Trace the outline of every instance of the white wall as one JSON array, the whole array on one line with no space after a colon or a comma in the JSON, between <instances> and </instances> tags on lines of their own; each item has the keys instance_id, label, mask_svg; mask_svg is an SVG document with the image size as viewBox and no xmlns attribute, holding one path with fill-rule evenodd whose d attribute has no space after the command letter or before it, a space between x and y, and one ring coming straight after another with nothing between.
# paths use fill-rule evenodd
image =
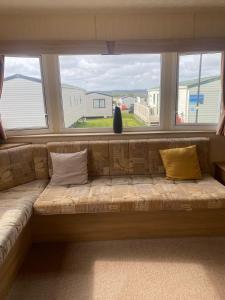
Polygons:
<instances>
[{"instance_id":1,"label":"white wall","mask_svg":"<svg viewBox=\"0 0 225 300\"><path fill-rule=\"evenodd\" d=\"M86 95L86 104L85 117L112 117L112 115L113 97L111 96L98 93L90 93ZM94 99L104 99L105 101L105 108L94 108L93 103Z\"/></svg>"},{"instance_id":2,"label":"white wall","mask_svg":"<svg viewBox=\"0 0 225 300\"><path fill-rule=\"evenodd\" d=\"M15 78L15 79L4 81L2 95L0 101L0 108L1 116L3 123L4 127L8 129L19 128L46 127L45 114L45 110L43 94L42 87L41 83L27 80L20 78Z\"/></svg>"},{"instance_id":3,"label":"white wall","mask_svg":"<svg viewBox=\"0 0 225 300\"><path fill-rule=\"evenodd\" d=\"M62 98L64 115L64 119L65 127L67 128L74 124L76 122L82 117L84 117L85 113L86 99L86 92L83 90L78 88L62 86Z\"/></svg>"},{"instance_id":4,"label":"white wall","mask_svg":"<svg viewBox=\"0 0 225 300\"><path fill-rule=\"evenodd\" d=\"M188 90L186 86L179 86L178 92L178 96L179 102L178 100L177 111L179 116L183 116L183 118L184 122L188 122L188 106L187 99L189 98L188 94Z\"/></svg>"},{"instance_id":5,"label":"white wall","mask_svg":"<svg viewBox=\"0 0 225 300\"><path fill-rule=\"evenodd\" d=\"M221 90L221 82L220 80L216 80L206 84L202 84L200 87L200 94L204 94L204 104L199 104L198 115L198 122L201 123L217 123L219 118L220 109L221 95L220 88ZM188 116L188 122L195 122L195 120L196 112L191 110L191 106L189 107ZM189 89L189 94L197 94L196 91L196 87L194 88ZM187 99L188 103L189 101L189 96Z\"/></svg>"},{"instance_id":6,"label":"white wall","mask_svg":"<svg viewBox=\"0 0 225 300\"><path fill-rule=\"evenodd\" d=\"M152 114L157 117L159 117L160 111L160 93L159 88L150 90L148 92L148 96L147 101L148 105L152 108Z\"/></svg>"}]
</instances>

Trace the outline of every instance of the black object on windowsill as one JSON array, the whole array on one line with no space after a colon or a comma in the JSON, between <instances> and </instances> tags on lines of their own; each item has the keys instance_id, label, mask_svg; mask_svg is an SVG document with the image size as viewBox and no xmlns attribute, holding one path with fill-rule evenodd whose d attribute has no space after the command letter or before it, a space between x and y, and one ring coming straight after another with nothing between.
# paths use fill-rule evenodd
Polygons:
<instances>
[{"instance_id":1,"label":"black object on windowsill","mask_svg":"<svg viewBox=\"0 0 225 300\"><path fill-rule=\"evenodd\" d=\"M116 105L114 113L113 126L114 133L122 133L123 129L122 120L122 116L120 108L117 106Z\"/></svg>"}]
</instances>

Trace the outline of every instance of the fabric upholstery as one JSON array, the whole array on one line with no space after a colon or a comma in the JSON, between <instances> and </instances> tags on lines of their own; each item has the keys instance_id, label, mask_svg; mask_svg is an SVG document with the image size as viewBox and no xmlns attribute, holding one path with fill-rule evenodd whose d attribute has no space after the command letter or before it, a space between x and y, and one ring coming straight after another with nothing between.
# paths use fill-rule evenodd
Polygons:
<instances>
[{"instance_id":1,"label":"fabric upholstery","mask_svg":"<svg viewBox=\"0 0 225 300\"><path fill-rule=\"evenodd\" d=\"M85 150L74 153L50 153L53 166L53 173L50 184L53 185L79 184L86 184L88 180L87 165L87 149L85 149Z\"/></svg>"},{"instance_id":2,"label":"fabric upholstery","mask_svg":"<svg viewBox=\"0 0 225 300\"><path fill-rule=\"evenodd\" d=\"M47 149L46 145L38 144L34 144L30 147L32 147L33 157L34 167L35 171L36 179L47 179L49 178L48 165L48 156Z\"/></svg>"},{"instance_id":3,"label":"fabric upholstery","mask_svg":"<svg viewBox=\"0 0 225 300\"><path fill-rule=\"evenodd\" d=\"M179 148L160 150L160 154L166 171L166 177L169 179L177 179L181 180L190 179L201 179L201 172L200 168L197 154L196 149L196 145L191 146Z\"/></svg>"},{"instance_id":4,"label":"fabric upholstery","mask_svg":"<svg viewBox=\"0 0 225 300\"><path fill-rule=\"evenodd\" d=\"M40 194L44 189L49 181L46 180L34 180L34 181L0 192L0 265L3 263L7 255L10 251L22 230L27 223L32 213L33 204Z\"/></svg>"},{"instance_id":5,"label":"fabric upholstery","mask_svg":"<svg viewBox=\"0 0 225 300\"><path fill-rule=\"evenodd\" d=\"M0 150L0 191L7 189L32 181L36 179L48 179L48 158L47 149L45 145L26 145L4 150Z\"/></svg>"},{"instance_id":6,"label":"fabric upholstery","mask_svg":"<svg viewBox=\"0 0 225 300\"><path fill-rule=\"evenodd\" d=\"M48 185L38 199L34 204L34 212L37 214L51 215L52 214L70 214L83 213L106 212L152 211L153 210L185 210L202 209L225 208L225 187L208 175L201 180L179 181L166 180L164 176L147 176L129 175L127 176L117 176L97 177L90 180L88 184L77 186L54 186Z\"/></svg>"},{"instance_id":7,"label":"fabric upholstery","mask_svg":"<svg viewBox=\"0 0 225 300\"><path fill-rule=\"evenodd\" d=\"M122 175L131 175L164 174L165 172L160 155L159 150L162 149L175 148L196 145L201 169L204 174L209 172L209 138L177 138L175 139L159 139L137 140L124 140L96 141L86 142L88 141L63 142L53 142L47 144L48 152L68 153L81 151L87 148L88 150L88 174L91 176L102 176L109 175L113 176ZM52 174L52 165L50 157L48 155L49 163L49 173Z\"/></svg>"}]
</instances>

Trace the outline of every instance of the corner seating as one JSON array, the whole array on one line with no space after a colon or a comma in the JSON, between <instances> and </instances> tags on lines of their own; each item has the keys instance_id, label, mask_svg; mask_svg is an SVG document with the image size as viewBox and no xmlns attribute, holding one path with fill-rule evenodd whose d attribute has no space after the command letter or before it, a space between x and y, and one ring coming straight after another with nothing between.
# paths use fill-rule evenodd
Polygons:
<instances>
[{"instance_id":1,"label":"corner seating","mask_svg":"<svg viewBox=\"0 0 225 300\"><path fill-rule=\"evenodd\" d=\"M10 274L0 290L0 295L3 295L15 275L16 267L12 270L12 265L19 265L29 246L32 241L69 240L87 240L129 238L140 238L154 236L199 235L216 235L225 233L225 187L210 176L209 153L209 138L183 138L181 139L171 139L92 141L88 142L84 141L53 143L45 145L29 145L0 151L0 283L6 271ZM197 144L201 169L204 175L203 180L183 181L178 182L166 180L158 149L162 149L187 146ZM88 148L88 163L89 181L86 185L78 186L55 186L47 185L52 172L52 167L49 152L76 152ZM22 246L27 243L27 247Z\"/></svg>"}]
</instances>

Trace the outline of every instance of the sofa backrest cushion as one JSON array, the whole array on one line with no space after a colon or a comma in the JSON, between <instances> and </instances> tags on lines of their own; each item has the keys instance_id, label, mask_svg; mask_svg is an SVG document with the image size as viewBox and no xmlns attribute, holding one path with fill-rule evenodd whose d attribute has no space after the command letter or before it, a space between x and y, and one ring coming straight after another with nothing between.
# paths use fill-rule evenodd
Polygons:
<instances>
[{"instance_id":1,"label":"sofa backrest cushion","mask_svg":"<svg viewBox=\"0 0 225 300\"><path fill-rule=\"evenodd\" d=\"M184 147L196 144L201 170L204 174L209 172L209 138L181 138L167 139L163 139L133 140L121 140L99 141L94 141L56 142L47 143L48 152L49 170L50 176L52 173L52 165L49 153L51 152L62 153L71 153L80 151L88 148L88 172L89 176L118 175L128 175L161 174L165 173L159 151L161 149Z\"/></svg>"},{"instance_id":2,"label":"sofa backrest cushion","mask_svg":"<svg viewBox=\"0 0 225 300\"><path fill-rule=\"evenodd\" d=\"M4 150L0 150L0 190L3 190L38 179L47 179L48 177L47 150L46 145L26 145Z\"/></svg>"},{"instance_id":3,"label":"sofa backrest cushion","mask_svg":"<svg viewBox=\"0 0 225 300\"><path fill-rule=\"evenodd\" d=\"M31 147L32 147L33 157L34 167L35 171L36 179L47 179L49 178L48 163L48 153L47 148L45 144L32 144Z\"/></svg>"}]
</instances>

